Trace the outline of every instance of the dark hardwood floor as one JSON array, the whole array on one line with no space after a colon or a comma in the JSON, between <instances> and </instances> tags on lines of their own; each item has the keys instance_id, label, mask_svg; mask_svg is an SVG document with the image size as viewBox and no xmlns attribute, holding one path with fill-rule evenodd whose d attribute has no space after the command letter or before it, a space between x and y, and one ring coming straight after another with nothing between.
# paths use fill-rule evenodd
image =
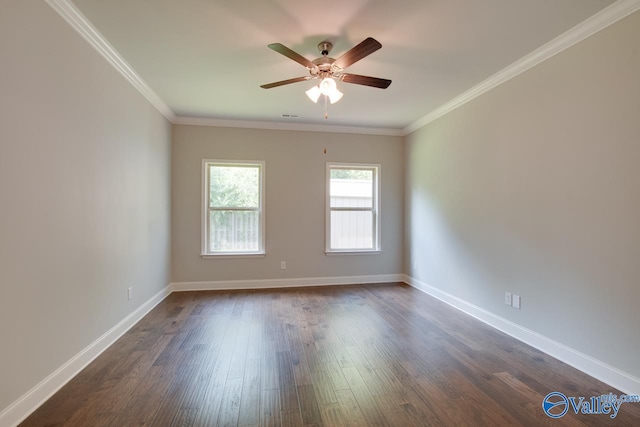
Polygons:
<instances>
[{"instance_id":1,"label":"dark hardwood floor","mask_svg":"<svg viewBox=\"0 0 640 427\"><path fill-rule=\"evenodd\" d=\"M640 403L623 403L617 417L568 413L557 421L542 412L542 400L549 392L558 391L570 396L597 396L618 391L403 284L386 284L294 289L173 293L134 327L20 425L25 426L63 425L68 426L216 426L449 426L518 426L640 425Z\"/></svg>"}]
</instances>

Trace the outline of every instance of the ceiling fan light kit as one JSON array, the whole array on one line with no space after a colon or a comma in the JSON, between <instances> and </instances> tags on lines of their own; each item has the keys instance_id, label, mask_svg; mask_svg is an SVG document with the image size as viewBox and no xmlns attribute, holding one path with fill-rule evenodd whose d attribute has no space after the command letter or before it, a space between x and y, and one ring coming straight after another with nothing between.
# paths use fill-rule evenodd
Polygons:
<instances>
[{"instance_id":1,"label":"ceiling fan light kit","mask_svg":"<svg viewBox=\"0 0 640 427\"><path fill-rule=\"evenodd\" d=\"M337 102L343 97L343 93L337 89L337 85L334 79L330 77L326 77L321 81L319 85L313 87L305 92L309 98L312 102L317 103L320 95L324 95L329 98L331 105Z\"/></svg>"},{"instance_id":2,"label":"ceiling fan light kit","mask_svg":"<svg viewBox=\"0 0 640 427\"><path fill-rule=\"evenodd\" d=\"M343 93L337 89L336 80L348 83L386 89L391 84L391 80L345 73L344 69L374 52L382 47L378 41L369 37L337 59L332 58L328 56L333 46L331 42L325 41L319 43L318 48L322 56L312 61L308 59L279 43L269 44L269 48L299 63L308 69L309 75L261 85L264 90L293 83L316 79L321 79L320 83L314 86L305 92L312 102L317 103L321 95L325 95L325 107L327 98L332 105L337 102L343 97ZM325 119L328 116L325 110Z\"/></svg>"}]
</instances>

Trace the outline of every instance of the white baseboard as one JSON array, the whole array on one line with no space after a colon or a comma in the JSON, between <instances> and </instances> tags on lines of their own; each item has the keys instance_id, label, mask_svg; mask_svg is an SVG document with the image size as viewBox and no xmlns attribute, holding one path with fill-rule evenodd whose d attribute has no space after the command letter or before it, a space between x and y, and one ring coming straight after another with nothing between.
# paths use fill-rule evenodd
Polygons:
<instances>
[{"instance_id":1,"label":"white baseboard","mask_svg":"<svg viewBox=\"0 0 640 427\"><path fill-rule=\"evenodd\" d=\"M401 274L282 279L193 282L179 282L171 284L162 290L34 387L24 395L0 413L0 426L16 426L48 399L126 332L173 291L222 290L257 289L340 285L374 283L403 282L535 348L546 353L627 394L640 394L640 379L583 353L510 321L409 276Z\"/></svg>"},{"instance_id":2,"label":"white baseboard","mask_svg":"<svg viewBox=\"0 0 640 427\"><path fill-rule=\"evenodd\" d=\"M305 278L271 279L255 280L240 280L218 281L194 282L180 282L172 283L172 290L177 292L184 291L217 290L233 290L256 289L299 287L339 285L375 283L400 282L404 282L404 274L386 274L384 275L348 276Z\"/></svg>"},{"instance_id":3,"label":"white baseboard","mask_svg":"<svg viewBox=\"0 0 640 427\"><path fill-rule=\"evenodd\" d=\"M521 341L585 373L627 394L640 394L640 379L632 375L565 345L501 317L450 294L404 274L403 281L409 285L503 332L508 335Z\"/></svg>"},{"instance_id":4,"label":"white baseboard","mask_svg":"<svg viewBox=\"0 0 640 427\"><path fill-rule=\"evenodd\" d=\"M396 282L404 282L404 274L388 274L386 275L356 276L310 278L224 281L172 283L159 292L112 328L35 386L12 404L0 412L0 426L5 427L16 426L25 419L133 326L171 293L175 291L208 290L257 289L354 284Z\"/></svg>"},{"instance_id":5,"label":"white baseboard","mask_svg":"<svg viewBox=\"0 0 640 427\"><path fill-rule=\"evenodd\" d=\"M47 377L0 413L0 426L16 426L25 419L55 393L125 333L166 297L171 293L170 284L155 295L88 346Z\"/></svg>"}]
</instances>

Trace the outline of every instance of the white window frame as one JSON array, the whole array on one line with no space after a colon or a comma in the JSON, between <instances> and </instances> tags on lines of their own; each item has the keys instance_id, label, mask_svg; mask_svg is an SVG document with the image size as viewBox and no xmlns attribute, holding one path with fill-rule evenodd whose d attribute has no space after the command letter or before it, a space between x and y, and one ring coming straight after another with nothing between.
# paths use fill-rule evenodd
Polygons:
<instances>
[{"instance_id":1,"label":"white window frame","mask_svg":"<svg viewBox=\"0 0 640 427\"><path fill-rule=\"evenodd\" d=\"M380 238L380 203L379 205L380 193L381 164L356 163L326 162L326 211L325 216L326 220L325 231L325 252L327 255L344 254L374 254L381 253ZM331 184L331 169L368 170L373 170L372 207L370 208L355 207L341 208L331 208L330 192ZM372 211L372 218L373 248L335 249L331 248L331 211Z\"/></svg>"},{"instance_id":2,"label":"white window frame","mask_svg":"<svg viewBox=\"0 0 640 427\"><path fill-rule=\"evenodd\" d=\"M227 160L207 159L202 160L202 195L201 257L206 258L233 257L263 257L265 254L265 199L264 195L265 183L265 161L259 161ZM210 210L217 210L209 206L210 194L210 175L209 170L211 166L257 167L259 172L259 207L248 209L242 208L230 209L241 211L257 211L259 215L258 249L254 251L209 251L210 244L209 243L210 236L209 227Z\"/></svg>"}]
</instances>

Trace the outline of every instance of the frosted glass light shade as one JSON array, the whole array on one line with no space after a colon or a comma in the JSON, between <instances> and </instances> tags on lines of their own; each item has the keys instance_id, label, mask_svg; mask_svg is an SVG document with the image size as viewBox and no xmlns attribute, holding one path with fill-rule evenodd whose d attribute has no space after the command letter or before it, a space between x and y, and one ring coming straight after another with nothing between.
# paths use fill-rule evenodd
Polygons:
<instances>
[{"instance_id":1,"label":"frosted glass light shade","mask_svg":"<svg viewBox=\"0 0 640 427\"><path fill-rule=\"evenodd\" d=\"M320 82L319 86L321 93L325 95L330 96L333 91L337 90L336 87L336 82L331 78L325 78Z\"/></svg>"},{"instance_id":2,"label":"frosted glass light shade","mask_svg":"<svg viewBox=\"0 0 640 427\"><path fill-rule=\"evenodd\" d=\"M306 94L312 102L317 103L317 102L319 98L322 93L319 87L317 86L313 86L313 87L305 92Z\"/></svg>"},{"instance_id":3,"label":"frosted glass light shade","mask_svg":"<svg viewBox=\"0 0 640 427\"><path fill-rule=\"evenodd\" d=\"M337 102L343 97L343 93L341 92L336 88L328 95L329 97L330 103L333 104Z\"/></svg>"}]
</instances>

